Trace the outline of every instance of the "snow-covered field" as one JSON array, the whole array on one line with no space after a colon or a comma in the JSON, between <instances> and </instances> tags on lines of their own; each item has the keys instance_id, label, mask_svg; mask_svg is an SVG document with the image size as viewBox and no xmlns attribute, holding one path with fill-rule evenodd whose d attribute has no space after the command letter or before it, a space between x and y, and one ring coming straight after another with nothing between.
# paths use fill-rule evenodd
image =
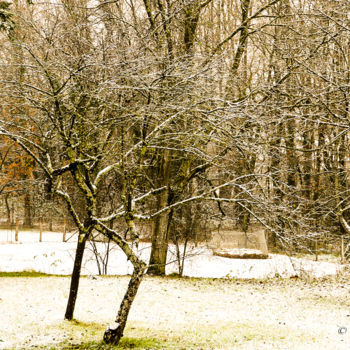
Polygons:
<instances>
[{"instance_id":1,"label":"snow-covered field","mask_svg":"<svg viewBox=\"0 0 350 350\"><path fill-rule=\"evenodd\" d=\"M350 290L348 272L339 277L309 282L303 279L275 279L238 281L226 279L212 280L145 277L130 314L125 336L138 341L154 339L165 349L227 349L254 350L258 349L319 350L349 350L350 338L350 318L348 297ZM113 321L118 307L127 287L128 277L90 277L81 279L75 314L77 322L69 323L62 320L68 295L70 279L65 277L50 277L22 278L1 277L0 283L0 349L57 348L76 348L93 341L98 349L106 325ZM211 251L205 247L191 247L189 256L185 263L185 276L210 277L264 278L278 276L286 277L301 274L317 277L337 274L343 266L337 264L292 258L281 255L271 255L269 259L232 259L213 256ZM62 234L48 232L43 234L43 242L39 242L39 234L20 233L18 243L5 242L12 239L9 232L0 231L0 271L12 271L33 270L57 274L71 274L76 241L76 237L72 237L68 242L62 243ZM109 274L127 274L131 272L131 267L118 247L114 247L111 252L109 268ZM93 275L98 273L92 250L87 248L82 274ZM150 244L142 243L138 253L147 261L150 251ZM170 261L175 257L170 253L167 273L177 271L176 263ZM100 251L104 247L104 243L98 243Z\"/></svg>"},{"instance_id":2,"label":"snow-covered field","mask_svg":"<svg viewBox=\"0 0 350 350\"><path fill-rule=\"evenodd\" d=\"M130 349L217 350L350 350L350 325L349 298L350 286L348 277L312 282L296 279L240 280L218 280L145 277L142 283L130 313L125 337L138 341L153 339L160 342L160 346L126 346L121 349ZM44 349L111 349L102 345L101 340L106 326L114 320L119 305L126 290L129 279L123 276L105 278L101 277L81 279L74 318L79 322L64 322L63 318L68 295L70 279L65 277L15 278L0 277L0 349L8 350L37 348ZM95 342L93 346L88 346L90 341Z\"/></svg>"},{"instance_id":3,"label":"snow-covered field","mask_svg":"<svg viewBox=\"0 0 350 350\"><path fill-rule=\"evenodd\" d=\"M211 250L204 246L190 246L187 251L188 255L185 262L184 276L219 278L227 277L236 278L254 278L258 279L278 276L282 277L305 276L318 278L337 274L345 267L337 263L323 262L317 262L305 259L291 258L284 255L270 254L269 259L233 259L214 256ZM67 234L68 242L62 242L62 233L43 232L43 240L39 243L39 233L27 232L20 232L18 242L14 242L14 231L0 230L0 271L16 271L31 270L53 274L70 274L72 269L77 235ZM108 267L108 274L117 275L131 274L132 267L121 250L113 245L110 253ZM94 275L98 274L96 259L90 243L88 243L84 258L82 274L87 275ZM175 246L170 246L166 270L167 274L178 272L175 250ZM150 243L140 243L138 253L147 263L150 253ZM97 243L98 250L103 257L107 245L103 243Z\"/></svg>"}]
</instances>

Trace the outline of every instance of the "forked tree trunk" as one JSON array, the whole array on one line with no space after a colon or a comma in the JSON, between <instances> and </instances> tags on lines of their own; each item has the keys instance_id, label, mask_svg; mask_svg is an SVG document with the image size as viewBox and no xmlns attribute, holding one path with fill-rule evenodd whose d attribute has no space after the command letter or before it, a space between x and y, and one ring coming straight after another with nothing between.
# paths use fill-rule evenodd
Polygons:
<instances>
[{"instance_id":1,"label":"forked tree trunk","mask_svg":"<svg viewBox=\"0 0 350 350\"><path fill-rule=\"evenodd\" d=\"M134 268L133 273L129 282L127 290L121 303L115 322L105 331L103 339L106 343L113 344L118 344L123 334L130 309L137 293L138 289L146 270L147 265L138 257L126 241L112 229L99 222L95 227L97 230L116 243L123 251L129 260L133 265ZM133 237L137 235L133 231L135 227L133 220L129 220L127 223Z\"/></svg>"},{"instance_id":2,"label":"forked tree trunk","mask_svg":"<svg viewBox=\"0 0 350 350\"><path fill-rule=\"evenodd\" d=\"M105 331L103 339L106 343L113 344L118 344L123 335L127 320L130 309L134 300L143 277L145 272L145 268L141 262L139 265L134 266L134 270L131 278L129 282L128 287L120 306L117 317L114 324L109 326L109 328Z\"/></svg>"},{"instance_id":3,"label":"forked tree trunk","mask_svg":"<svg viewBox=\"0 0 350 350\"><path fill-rule=\"evenodd\" d=\"M74 263L73 272L72 272L69 296L66 309L65 316L65 320L72 320L74 312L76 300L78 292L80 277L82 262L86 243L87 239L87 235L79 234Z\"/></svg>"}]
</instances>

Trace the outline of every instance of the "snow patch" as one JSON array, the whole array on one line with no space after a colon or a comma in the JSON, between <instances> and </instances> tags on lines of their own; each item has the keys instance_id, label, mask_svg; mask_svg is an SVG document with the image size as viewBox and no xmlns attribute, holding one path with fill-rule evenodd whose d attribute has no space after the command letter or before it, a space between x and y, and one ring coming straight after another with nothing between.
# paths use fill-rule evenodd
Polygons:
<instances>
[{"instance_id":1,"label":"snow patch","mask_svg":"<svg viewBox=\"0 0 350 350\"><path fill-rule=\"evenodd\" d=\"M314 278L320 278L338 274L344 269L344 265L327 262L317 262L305 259L292 258L284 255L270 254L268 259L236 259L214 256L212 250L205 247L206 246L188 246L183 276L211 278L224 278L263 279L277 276L286 278L294 276L308 276ZM70 242L62 242L62 234L49 232L43 234L43 242L39 242L36 234L20 233L20 244L6 243L9 233L5 231L0 231L0 271L15 271L32 270L46 273L67 275L71 274L76 246L76 236L71 238ZM110 254L108 269L108 274L117 275L127 275L132 273L133 267L119 247L114 247ZM98 275L98 270L94 254L88 244L85 252L82 270L83 275ZM166 274L178 273L178 266L175 246L169 245L168 262L166 269ZM149 259L151 243L139 243L138 254L146 263ZM105 247L104 243L95 243L101 253Z\"/></svg>"}]
</instances>

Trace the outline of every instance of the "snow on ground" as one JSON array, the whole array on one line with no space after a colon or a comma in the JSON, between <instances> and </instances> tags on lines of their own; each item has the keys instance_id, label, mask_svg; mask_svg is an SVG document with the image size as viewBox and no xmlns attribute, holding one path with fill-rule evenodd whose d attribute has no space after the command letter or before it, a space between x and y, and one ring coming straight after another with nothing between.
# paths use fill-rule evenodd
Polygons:
<instances>
[{"instance_id":1,"label":"snow on ground","mask_svg":"<svg viewBox=\"0 0 350 350\"><path fill-rule=\"evenodd\" d=\"M268 259L235 259L213 256L212 251L204 246L190 246L187 252L188 256L185 261L184 276L197 277L220 278L226 277L235 278L253 278L260 279L277 276L281 277L304 276L319 278L338 274L345 266L328 262L317 262L305 259L291 258L285 255L271 254ZM14 271L33 270L53 274L70 274L72 270L77 237L76 235L67 234L68 242L62 242L62 233L43 232L43 240L39 243L39 233L27 232L20 232L18 242L14 242L14 231L6 230L0 230L0 271ZM110 254L107 274L118 275L132 274L132 267L119 247L113 245ZM98 274L98 270L95 257L90 243L88 243L83 262L82 275L93 275ZM171 245L168 256L167 274L178 272L178 268L175 251L175 247ZM150 243L140 243L138 251L140 257L148 262L151 248ZM106 247L106 243L96 243L99 251L103 257Z\"/></svg>"}]
</instances>

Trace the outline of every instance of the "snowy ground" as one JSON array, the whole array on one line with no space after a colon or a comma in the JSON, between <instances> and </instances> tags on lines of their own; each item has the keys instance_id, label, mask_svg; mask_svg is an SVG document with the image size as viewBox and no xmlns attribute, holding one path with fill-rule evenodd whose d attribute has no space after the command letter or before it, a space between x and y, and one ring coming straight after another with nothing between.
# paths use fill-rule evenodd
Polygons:
<instances>
[{"instance_id":1,"label":"snowy ground","mask_svg":"<svg viewBox=\"0 0 350 350\"><path fill-rule=\"evenodd\" d=\"M162 349L189 349L266 350L275 349L298 350L344 350L350 348L350 305L348 299L350 288L348 272L341 276L312 282L302 279L229 280L161 278L145 277L130 314L125 336L131 339L157 339ZM0 349L57 348L64 344L76 349L85 343L100 341L107 324L113 321L118 306L127 287L128 277L105 277L81 278L75 314L78 323L68 323L62 320L68 295L70 279L63 277L26 278L0 278ZM190 247L190 255L185 264L185 275L200 277L233 277L244 278L289 277L298 274L313 277L322 277L336 274L343 268L339 264L291 258L281 255L271 255L269 259L231 259L213 256L211 251L205 247ZM62 234L48 232L43 234L43 242L39 242L39 234L20 233L19 242L14 243L14 232L0 231L0 271L12 271L33 270L57 274L70 274L76 245L76 237L72 237L68 242L62 243ZM120 249L115 246L110 254L109 274L130 274L131 268ZM93 275L97 274L96 262L91 249L87 249L82 274ZM150 244L142 243L138 253L147 261L150 251ZM167 273L178 271L175 262L167 264ZM102 251L104 244L100 243L98 248ZM175 257L170 253L169 261Z\"/></svg>"},{"instance_id":2,"label":"snowy ground","mask_svg":"<svg viewBox=\"0 0 350 350\"><path fill-rule=\"evenodd\" d=\"M224 277L239 278L265 278L278 276L289 277L297 275L318 278L337 274L345 267L339 264L327 262L317 262L305 259L291 258L284 255L270 254L269 259L232 259L214 256L211 250L203 246L197 247L191 246L188 250L188 256L185 262L184 275L194 277L205 277L220 278ZM16 271L31 270L54 274L70 274L72 269L74 254L76 246L76 235L67 234L68 242L62 242L62 233L44 232L42 242L39 242L39 233L27 232L20 232L18 242L14 242L14 231L0 230L0 271ZM119 275L125 275L132 273L132 267L121 250L117 246L113 246L109 256L108 274ZM82 275L97 275L98 271L95 257L91 247L88 243L83 264ZM172 245L168 257L167 274L178 272L175 249ZM140 243L138 253L147 263L150 253L150 243ZM104 255L106 245L102 243L97 243L100 254Z\"/></svg>"},{"instance_id":3,"label":"snowy ground","mask_svg":"<svg viewBox=\"0 0 350 350\"><path fill-rule=\"evenodd\" d=\"M311 283L298 279L271 279L263 281L252 281L162 278L146 277L142 283L130 313L125 337L136 339L155 339L160 342L160 346L137 347L137 349L210 350L350 350L350 307L349 298L350 286L348 278L330 279ZM30 349L41 344L40 349L62 349L61 344L66 344L65 349L98 349L103 346L99 342L93 347L83 347L90 341L101 342L105 327L114 320L121 299L127 287L128 277L82 278L75 313L78 324L62 321L68 295L70 278L61 277L27 278L0 278L0 349ZM131 346L124 349L135 348Z\"/></svg>"}]
</instances>

